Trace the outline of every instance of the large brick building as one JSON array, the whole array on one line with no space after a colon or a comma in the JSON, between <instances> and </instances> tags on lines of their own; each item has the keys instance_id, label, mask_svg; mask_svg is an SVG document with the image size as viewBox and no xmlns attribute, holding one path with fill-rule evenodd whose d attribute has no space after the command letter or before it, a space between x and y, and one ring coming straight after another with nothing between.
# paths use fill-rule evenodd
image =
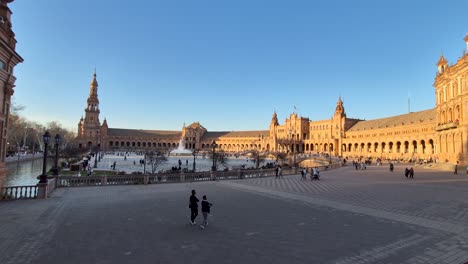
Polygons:
<instances>
[{"instance_id":1,"label":"large brick building","mask_svg":"<svg viewBox=\"0 0 468 264\"><path fill-rule=\"evenodd\" d=\"M455 65L449 65L442 55L437 63L438 69L434 83L436 99L436 108L395 116L372 120L360 120L347 117L343 102L339 97L332 119L313 121L293 113L281 125L275 112L267 130L249 131L209 131L198 122L182 127L181 131L146 130L109 128L106 120L99 122L99 103L97 91L98 85L95 74L90 86L90 91L84 117L79 121L77 142L81 148L98 147L105 150L119 149L124 150L148 150L152 149L169 150L177 147L181 139L186 148L203 150L211 148L211 143L215 140L218 148L230 152L240 152L248 150L303 153L328 153L338 156L355 156L379 158L412 159L436 159L453 163L468 164L468 56L465 51ZM468 36L464 39L468 47Z\"/></svg>"},{"instance_id":2,"label":"large brick building","mask_svg":"<svg viewBox=\"0 0 468 264\"><path fill-rule=\"evenodd\" d=\"M20 55L16 51L16 42L15 35L12 29L11 17L12 13L8 6L14 0L0 0L0 190L3 185L3 181L7 173L6 169L5 160L7 142L8 120L10 111L11 97L14 92L16 78L14 75L14 67L19 63L24 62Z\"/></svg>"}]
</instances>

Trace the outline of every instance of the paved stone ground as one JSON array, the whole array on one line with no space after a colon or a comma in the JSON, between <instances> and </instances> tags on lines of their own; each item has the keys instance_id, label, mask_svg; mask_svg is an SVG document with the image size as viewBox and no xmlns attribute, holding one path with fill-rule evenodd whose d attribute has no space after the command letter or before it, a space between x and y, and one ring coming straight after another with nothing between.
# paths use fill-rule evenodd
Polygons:
<instances>
[{"instance_id":1,"label":"paved stone ground","mask_svg":"<svg viewBox=\"0 0 468 264\"><path fill-rule=\"evenodd\" d=\"M392 174L384 167L371 167L364 171L356 171L349 167L323 172L321 181L301 181L299 176L287 176L281 179L268 178L228 181L140 186L115 186L60 189L54 192L52 198L44 201L17 201L0 203L0 263L166 263L408 263L468 263L468 175L455 175L445 172L416 169L415 179L410 180L402 176L403 167L398 166ZM188 195L191 189L196 189L200 198L205 193L214 205L210 224L205 230L189 225Z\"/></svg>"}]
</instances>

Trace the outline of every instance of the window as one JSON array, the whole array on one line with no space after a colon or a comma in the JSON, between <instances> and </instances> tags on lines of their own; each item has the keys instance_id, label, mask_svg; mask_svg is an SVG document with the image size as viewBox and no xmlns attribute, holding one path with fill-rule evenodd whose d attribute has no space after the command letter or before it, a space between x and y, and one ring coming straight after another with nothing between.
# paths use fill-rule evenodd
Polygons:
<instances>
[{"instance_id":1,"label":"window","mask_svg":"<svg viewBox=\"0 0 468 264\"><path fill-rule=\"evenodd\" d=\"M5 62L1 59L0 60L0 68L4 70L6 70L6 66Z\"/></svg>"}]
</instances>

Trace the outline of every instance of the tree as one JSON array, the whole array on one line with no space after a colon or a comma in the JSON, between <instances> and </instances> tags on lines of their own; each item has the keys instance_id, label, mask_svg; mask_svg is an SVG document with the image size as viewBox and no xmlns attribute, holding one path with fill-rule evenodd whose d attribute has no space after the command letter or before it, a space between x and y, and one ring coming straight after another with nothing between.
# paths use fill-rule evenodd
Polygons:
<instances>
[{"instance_id":1,"label":"tree","mask_svg":"<svg viewBox=\"0 0 468 264\"><path fill-rule=\"evenodd\" d=\"M260 151L256 150L249 150L248 152L252 154L252 158L254 158L256 166L256 169L258 169L260 164L261 163L265 161L266 157L265 153L261 153Z\"/></svg>"},{"instance_id":2,"label":"tree","mask_svg":"<svg viewBox=\"0 0 468 264\"><path fill-rule=\"evenodd\" d=\"M157 151L149 151L145 153L146 157L145 162L149 165L151 169L151 173L155 173L158 167L167 161L167 158L163 152Z\"/></svg>"},{"instance_id":3,"label":"tree","mask_svg":"<svg viewBox=\"0 0 468 264\"><path fill-rule=\"evenodd\" d=\"M12 102L11 111L8 122L9 121L7 138L10 150L20 147L33 151L38 150L43 150L43 134L48 130L52 138L53 139L57 133L61 136L61 148L65 149L75 137L74 131L65 128L58 122L54 121L49 123L45 126L39 123L27 119L20 115L20 113L25 107ZM52 139L51 145L56 144ZM50 147L51 151L54 149Z\"/></svg>"},{"instance_id":4,"label":"tree","mask_svg":"<svg viewBox=\"0 0 468 264\"><path fill-rule=\"evenodd\" d=\"M215 160L216 167L217 169L219 163L225 167L229 166L226 158L227 156L224 150L215 150ZM212 162L213 160L213 152L211 149L208 153L209 158Z\"/></svg>"},{"instance_id":5,"label":"tree","mask_svg":"<svg viewBox=\"0 0 468 264\"><path fill-rule=\"evenodd\" d=\"M61 153L61 157L62 157L68 161L79 161L86 150L82 149L79 148L70 144L65 146L64 146L60 153Z\"/></svg>"}]
</instances>

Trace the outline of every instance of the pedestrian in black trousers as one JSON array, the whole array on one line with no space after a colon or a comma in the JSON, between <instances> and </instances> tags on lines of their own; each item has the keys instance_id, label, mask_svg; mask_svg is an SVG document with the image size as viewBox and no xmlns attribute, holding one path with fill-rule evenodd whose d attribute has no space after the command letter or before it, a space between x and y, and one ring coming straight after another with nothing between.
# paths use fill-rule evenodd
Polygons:
<instances>
[{"instance_id":1,"label":"pedestrian in black trousers","mask_svg":"<svg viewBox=\"0 0 468 264\"><path fill-rule=\"evenodd\" d=\"M198 215L198 203L199 201L197 197L196 196L196 191L194 190L192 190L192 194L189 199L189 207L191 210L191 218L190 222L193 226L194 225L196 224L195 220Z\"/></svg>"}]
</instances>

